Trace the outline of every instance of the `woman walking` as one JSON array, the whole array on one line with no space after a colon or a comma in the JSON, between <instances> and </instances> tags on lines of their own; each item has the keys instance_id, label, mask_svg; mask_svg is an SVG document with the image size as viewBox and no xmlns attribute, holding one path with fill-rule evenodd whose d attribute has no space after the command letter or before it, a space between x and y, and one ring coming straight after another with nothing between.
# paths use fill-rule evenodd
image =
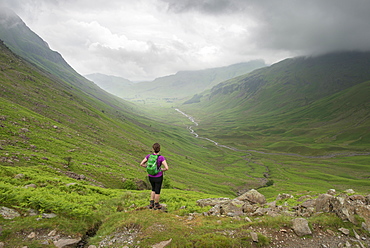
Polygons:
<instances>
[{"instance_id":1,"label":"woman walking","mask_svg":"<svg viewBox=\"0 0 370 248\"><path fill-rule=\"evenodd\" d=\"M162 207L159 203L161 190L163 181L163 171L167 171L169 169L166 160L164 156L160 155L159 156L160 148L160 144L156 143L152 146L154 152L153 154L149 154L144 158L140 164L140 166L145 167L147 167L147 163L150 157L154 155L155 157L156 155L156 163L158 171L156 174L148 174L149 180L150 184L151 182L152 190L150 196L150 203L149 208L152 209L161 209ZM164 168L161 168L163 164Z\"/></svg>"}]
</instances>

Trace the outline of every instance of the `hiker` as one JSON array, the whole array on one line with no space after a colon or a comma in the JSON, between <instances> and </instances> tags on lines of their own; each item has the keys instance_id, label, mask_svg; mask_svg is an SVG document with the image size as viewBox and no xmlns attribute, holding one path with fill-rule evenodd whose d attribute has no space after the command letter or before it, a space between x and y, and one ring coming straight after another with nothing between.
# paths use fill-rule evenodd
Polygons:
<instances>
[{"instance_id":1,"label":"hiker","mask_svg":"<svg viewBox=\"0 0 370 248\"><path fill-rule=\"evenodd\" d=\"M150 160L155 159L156 161L156 165L157 165L155 169L159 169L155 173L149 174L149 171L148 173L148 177L152 187L152 190L150 196L150 203L149 208L152 209L161 209L162 207L159 203L160 197L160 193L163 181L163 171L167 171L169 169L166 160L164 156L160 155L159 156L160 148L160 144L156 143L152 146L154 152L153 154L149 154L144 158L140 164L140 166L144 167L148 167L149 165L145 164ZM164 168L161 167L163 164Z\"/></svg>"}]
</instances>

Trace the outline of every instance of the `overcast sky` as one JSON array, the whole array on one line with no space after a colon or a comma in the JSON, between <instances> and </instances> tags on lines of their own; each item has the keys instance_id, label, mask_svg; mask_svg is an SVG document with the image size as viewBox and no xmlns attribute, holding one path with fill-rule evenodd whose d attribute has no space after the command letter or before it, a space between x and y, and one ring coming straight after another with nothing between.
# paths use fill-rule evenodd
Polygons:
<instances>
[{"instance_id":1,"label":"overcast sky","mask_svg":"<svg viewBox=\"0 0 370 248\"><path fill-rule=\"evenodd\" d=\"M133 81L148 80L176 73L181 70L196 70L223 66L262 58L268 65L293 56L317 54L340 50L370 50L370 0L183 0L0 0L17 13L29 27L48 43L51 49L59 52L71 66L81 74L100 73L124 77Z\"/></svg>"}]
</instances>

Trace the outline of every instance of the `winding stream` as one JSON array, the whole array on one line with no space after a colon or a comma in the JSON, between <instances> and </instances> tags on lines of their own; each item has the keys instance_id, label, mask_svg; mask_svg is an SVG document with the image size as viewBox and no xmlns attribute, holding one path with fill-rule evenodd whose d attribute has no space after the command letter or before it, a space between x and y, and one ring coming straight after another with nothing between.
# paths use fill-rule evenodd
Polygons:
<instances>
[{"instance_id":1,"label":"winding stream","mask_svg":"<svg viewBox=\"0 0 370 248\"><path fill-rule=\"evenodd\" d=\"M362 153L338 153L326 155L318 156L304 156L299 154L289 153L271 153L254 150L241 150L236 148L223 145L222 145L215 141L211 139L199 136L194 130L192 125L187 127L189 129L190 133L194 135L197 138L206 140L210 142L219 147L221 147L240 152L252 152L269 155L277 155L292 156L306 158L326 158L341 157L362 156L366 156L370 155L370 152ZM194 125L194 126L198 126L198 124L193 117L187 114L180 110L180 109L176 108L175 110L183 115L189 119Z\"/></svg>"},{"instance_id":2,"label":"winding stream","mask_svg":"<svg viewBox=\"0 0 370 248\"><path fill-rule=\"evenodd\" d=\"M235 148L223 145L222 145L215 141L208 138L202 137L201 137L193 130L192 126L189 126L188 129L189 129L191 134L192 134L197 138L203 139L213 143L217 146L229 149L235 151L244 151ZM178 109L175 110L177 111L185 116L196 126L198 126L198 124L193 117L189 115Z\"/></svg>"}]
</instances>

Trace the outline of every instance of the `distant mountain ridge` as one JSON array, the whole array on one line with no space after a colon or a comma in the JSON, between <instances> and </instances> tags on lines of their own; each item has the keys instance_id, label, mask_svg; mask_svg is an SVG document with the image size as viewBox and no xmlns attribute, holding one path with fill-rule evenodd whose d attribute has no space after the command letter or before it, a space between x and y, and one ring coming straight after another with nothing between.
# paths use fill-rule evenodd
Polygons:
<instances>
[{"instance_id":1,"label":"distant mountain ridge","mask_svg":"<svg viewBox=\"0 0 370 248\"><path fill-rule=\"evenodd\" d=\"M210 88L226 80L242 75L246 74L256 69L267 66L263 60L255 60L247 62L235 64L223 67L213 68L203 70L191 71L180 71L173 75L157 78L152 81L134 83L130 83L125 79L118 80L118 78L110 76L101 76L87 75L85 76L93 81L101 87L109 92L125 99L162 99L166 98L171 99L188 97Z\"/></svg>"},{"instance_id":2,"label":"distant mountain ridge","mask_svg":"<svg viewBox=\"0 0 370 248\"><path fill-rule=\"evenodd\" d=\"M284 60L269 67L258 70L248 75L239 77L220 84L211 89L210 99L222 95L233 95L234 93L238 95L237 99L244 101L249 107L252 99L256 106L260 106L262 111L280 109L280 111L307 105L315 101L346 89L368 80L370 80L370 52L337 52L314 57L298 57Z\"/></svg>"},{"instance_id":3,"label":"distant mountain ridge","mask_svg":"<svg viewBox=\"0 0 370 248\"><path fill-rule=\"evenodd\" d=\"M129 87L133 85L134 83L127 79L120 77L98 73L94 73L92 74L84 75L86 78L92 81L98 85L100 87L106 91L111 93L112 94L116 95L117 92L125 91Z\"/></svg>"}]
</instances>

